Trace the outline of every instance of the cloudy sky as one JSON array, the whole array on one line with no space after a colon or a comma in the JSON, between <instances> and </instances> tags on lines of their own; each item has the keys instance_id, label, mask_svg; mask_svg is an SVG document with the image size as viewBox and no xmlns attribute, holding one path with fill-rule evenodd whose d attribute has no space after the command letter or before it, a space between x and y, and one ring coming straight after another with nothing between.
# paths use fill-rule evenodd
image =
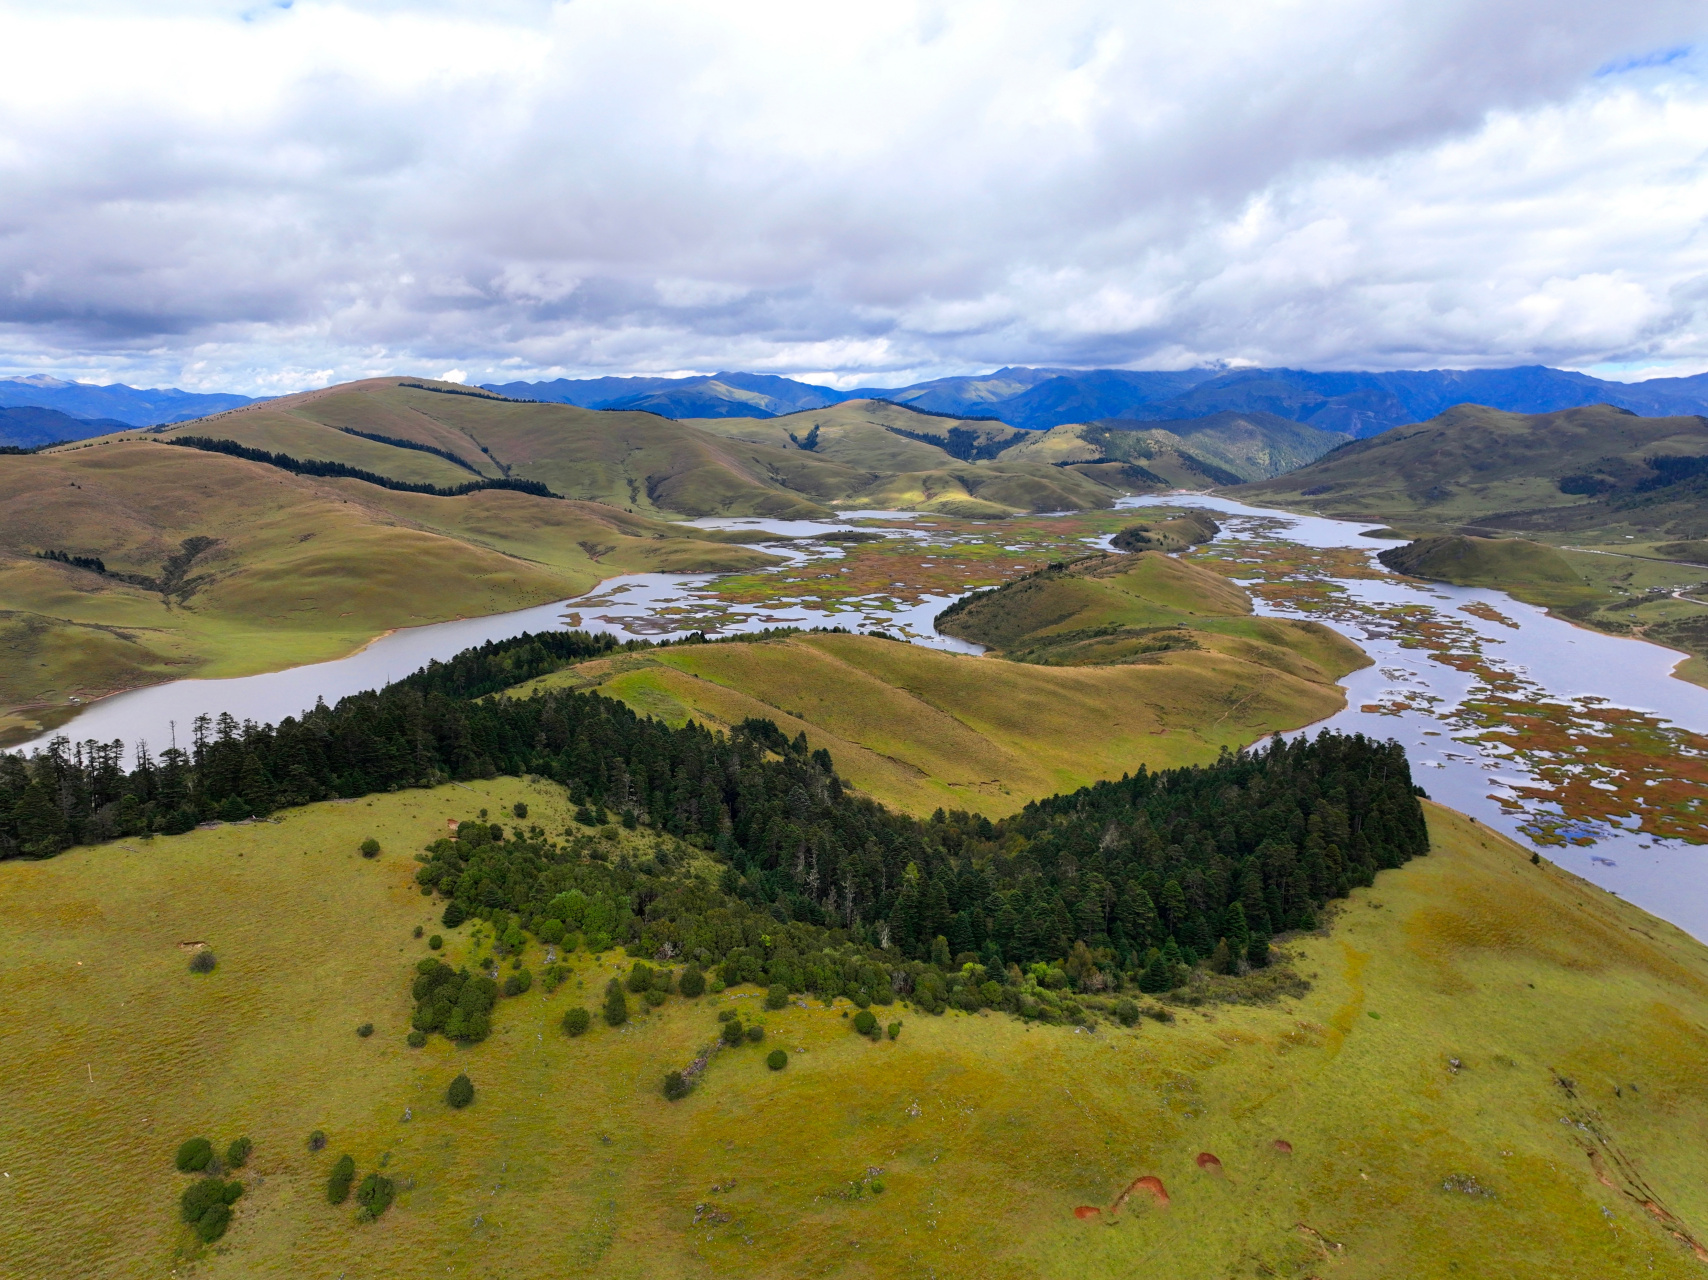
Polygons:
<instances>
[{"instance_id":1,"label":"cloudy sky","mask_svg":"<svg viewBox=\"0 0 1708 1280\"><path fill-rule=\"evenodd\" d=\"M265 394L380 373L450 374L470 381L737 368L884 386L1011 363L1166 368L1218 361L1328 368L1407 368L1544 362L1625 377L1708 370L1708 7L1699 0L1095 0L837 3L621 0L240 4L203 0L0 0L0 371Z\"/></svg>"}]
</instances>

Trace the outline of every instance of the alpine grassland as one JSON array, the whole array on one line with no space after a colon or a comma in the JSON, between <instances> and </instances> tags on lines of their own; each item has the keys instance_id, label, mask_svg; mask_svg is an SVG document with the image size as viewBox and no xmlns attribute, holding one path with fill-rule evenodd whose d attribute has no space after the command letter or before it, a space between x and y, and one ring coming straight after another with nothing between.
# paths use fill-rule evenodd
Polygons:
<instances>
[{"instance_id":1,"label":"alpine grassland","mask_svg":"<svg viewBox=\"0 0 1708 1280\"><path fill-rule=\"evenodd\" d=\"M81 701L164 679L242 675L344 656L392 628L514 610L582 593L612 574L633 570L730 570L774 564L774 558L719 535L637 516L609 507L494 490L450 498L392 491L354 480L317 480L240 459L142 440L117 440L0 462L0 652L0 740L23 738L61 721Z\"/></svg>"},{"instance_id":2,"label":"alpine grassland","mask_svg":"<svg viewBox=\"0 0 1708 1280\"><path fill-rule=\"evenodd\" d=\"M497 1004L489 1037L462 1048L437 1035L410 1049L410 974L429 955L471 965L502 943L479 919L448 929L415 884L415 854L478 809L562 829L574 808L555 784L503 777L296 808L266 820L74 849L48 861L0 864L0 1000L6 1010L0 1132L6 1150L0 1274L274 1276L596 1275L622 1277L831 1275L1517 1277L1696 1276L1708 1210L1699 1157L1708 1129L1708 948L1449 811L1426 804L1432 850L1352 891L1314 930L1277 944L1294 980L1222 1000L1210 986L1142 1000L1151 1017L1094 1019L1088 1028L949 1009L937 1017L898 999L861 1035L848 1000L797 996L772 1009L758 984L627 1000L627 1021L564 1034L566 1011L599 1006L611 978L633 992L635 956L556 948L568 971ZM209 1246L181 1221L176 1153L189 1138L252 1140L228 1231ZM328 1204L327 1179L348 1154L354 1182L389 1180L395 1199L377 1221L354 1200ZM699 856L654 831L604 831L607 857ZM541 972L549 945L529 936L513 958ZM699 1064L690 1092L670 1102L662 1082ZM200 946L218 953L217 969L193 975L185 959ZM474 1097L453 1109L446 1092L464 1074ZM745 1028L726 1048L722 1013Z\"/></svg>"},{"instance_id":3,"label":"alpine grassland","mask_svg":"<svg viewBox=\"0 0 1708 1280\"><path fill-rule=\"evenodd\" d=\"M1343 692L1320 670L1308 676L1209 650L1171 652L1151 663L1089 668L1058 668L968 656L866 636L802 633L776 640L673 647L595 659L516 687L509 696L526 697L536 688L592 688L673 725L735 726L750 718L770 718L790 737L803 732L812 748L828 748L845 780L887 805L923 816L939 806L999 817L1019 810L1026 802L1148 765L1153 769L1213 761L1222 749L1237 749L1275 730L1297 727L1330 716L1344 706Z\"/></svg>"}]
</instances>

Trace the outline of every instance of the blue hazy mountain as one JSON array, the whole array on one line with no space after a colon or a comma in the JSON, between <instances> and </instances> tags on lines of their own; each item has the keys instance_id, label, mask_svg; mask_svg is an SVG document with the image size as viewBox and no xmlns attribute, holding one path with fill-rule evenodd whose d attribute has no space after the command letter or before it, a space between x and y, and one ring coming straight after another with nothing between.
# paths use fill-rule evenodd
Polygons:
<instances>
[{"instance_id":1,"label":"blue hazy mountain","mask_svg":"<svg viewBox=\"0 0 1708 1280\"><path fill-rule=\"evenodd\" d=\"M488 389L519 398L550 400L596 408L646 409L673 417L766 417L822 407L849 399L882 398L920 410L962 417L994 417L1013 426L1040 430L1067 423L1118 419L1155 421L1188 420L1219 413L1272 414L1324 430L1366 438L1397 425L1427 420L1455 404L1472 403L1515 412L1542 413L1605 402L1647 416L1708 413L1708 374L1626 384L1541 365L1498 369L1367 372L1252 368L1235 370L1133 371L1005 367L987 375L936 379L899 388L865 387L845 392L775 376L732 373L682 378L608 378L491 385Z\"/></svg>"},{"instance_id":2,"label":"blue hazy mountain","mask_svg":"<svg viewBox=\"0 0 1708 1280\"><path fill-rule=\"evenodd\" d=\"M31 406L0 407L0 446L33 448L45 444L79 440L128 429L129 424L110 419L87 419L77 418L57 410Z\"/></svg>"},{"instance_id":3,"label":"blue hazy mountain","mask_svg":"<svg viewBox=\"0 0 1708 1280\"><path fill-rule=\"evenodd\" d=\"M0 407L44 407L84 420L109 419L125 426L142 426L186 421L253 402L252 398L235 394L186 392L175 388L138 389L121 384L98 385L64 381L43 375L0 378Z\"/></svg>"},{"instance_id":4,"label":"blue hazy mountain","mask_svg":"<svg viewBox=\"0 0 1708 1280\"><path fill-rule=\"evenodd\" d=\"M649 411L673 418L767 417L820 408L854 398L849 393L773 375L730 372L679 378L645 377L610 377L580 380L560 379L551 382L492 384L484 388L514 398L566 403L592 409Z\"/></svg>"}]
</instances>

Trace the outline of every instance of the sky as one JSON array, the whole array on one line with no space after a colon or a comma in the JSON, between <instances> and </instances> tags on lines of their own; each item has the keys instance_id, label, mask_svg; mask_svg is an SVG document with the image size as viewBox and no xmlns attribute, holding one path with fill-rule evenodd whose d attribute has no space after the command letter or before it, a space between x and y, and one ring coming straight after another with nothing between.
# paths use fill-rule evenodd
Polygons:
<instances>
[{"instance_id":1,"label":"sky","mask_svg":"<svg viewBox=\"0 0 1708 1280\"><path fill-rule=\"evenodd\" d=\"M222 3L212 0L0 2L0 373L270 394L393 372L480 382L741 369L854 387L1022 365L1172 369L1207 364L1379 369L1550 364L1628 379L1708 371L1708 8L1697 0L1104 0L774 3L757 0L482 0L478 3Z\"/></svg>"}]
</instances>

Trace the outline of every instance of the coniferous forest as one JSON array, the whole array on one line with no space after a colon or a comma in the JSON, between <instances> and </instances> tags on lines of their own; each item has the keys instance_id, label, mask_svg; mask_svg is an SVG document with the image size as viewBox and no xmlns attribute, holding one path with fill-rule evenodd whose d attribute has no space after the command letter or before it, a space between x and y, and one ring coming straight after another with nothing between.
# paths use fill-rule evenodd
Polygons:
<instances>
[{"instance_id":1,"label":"coniferous forest","mask_svg":"<svg viewBox=\"0 0 1708 1280\"><path fill-rule=\"evenodd\" d=\"M37 858L116 836L171 836L210 820L235 821L318 800L506 774L544 776L567 787L581 824L643 826L673 835L719 865L715 876L689 875L666 854L635 864L600 857L580 826L559 833L474 820L427 850L417 880L444 900L447 926L476 915L531 932L574 930L592 945L625 945L632 954L721 970L722 981L760 981L827 995L862 993L881 1003L904 991L925 1007L1003 1003L1000 978L1012 966L1051 966L1086 991L1132 984L1167 991L1201 959L1227 971L1266 964L1274 933L1314 927L1324 904L1428 849L1427 831L1403 749L1396 743L1334 733L1270 743L1203 766L1137 774L1034 803L1002 822L941 809L927 821L893 812L844 788L830 756L758 719L721 734L691 723L676 730L600 695L558 690L518 699L492 695L523 680L615 650L647 647L574 631L489 643L392 684L271 725L199 719L188 748L136 746L129 769L123 743L57 741L28 759L0 753L0 856Z\"/></svg>"}]
</instances>

